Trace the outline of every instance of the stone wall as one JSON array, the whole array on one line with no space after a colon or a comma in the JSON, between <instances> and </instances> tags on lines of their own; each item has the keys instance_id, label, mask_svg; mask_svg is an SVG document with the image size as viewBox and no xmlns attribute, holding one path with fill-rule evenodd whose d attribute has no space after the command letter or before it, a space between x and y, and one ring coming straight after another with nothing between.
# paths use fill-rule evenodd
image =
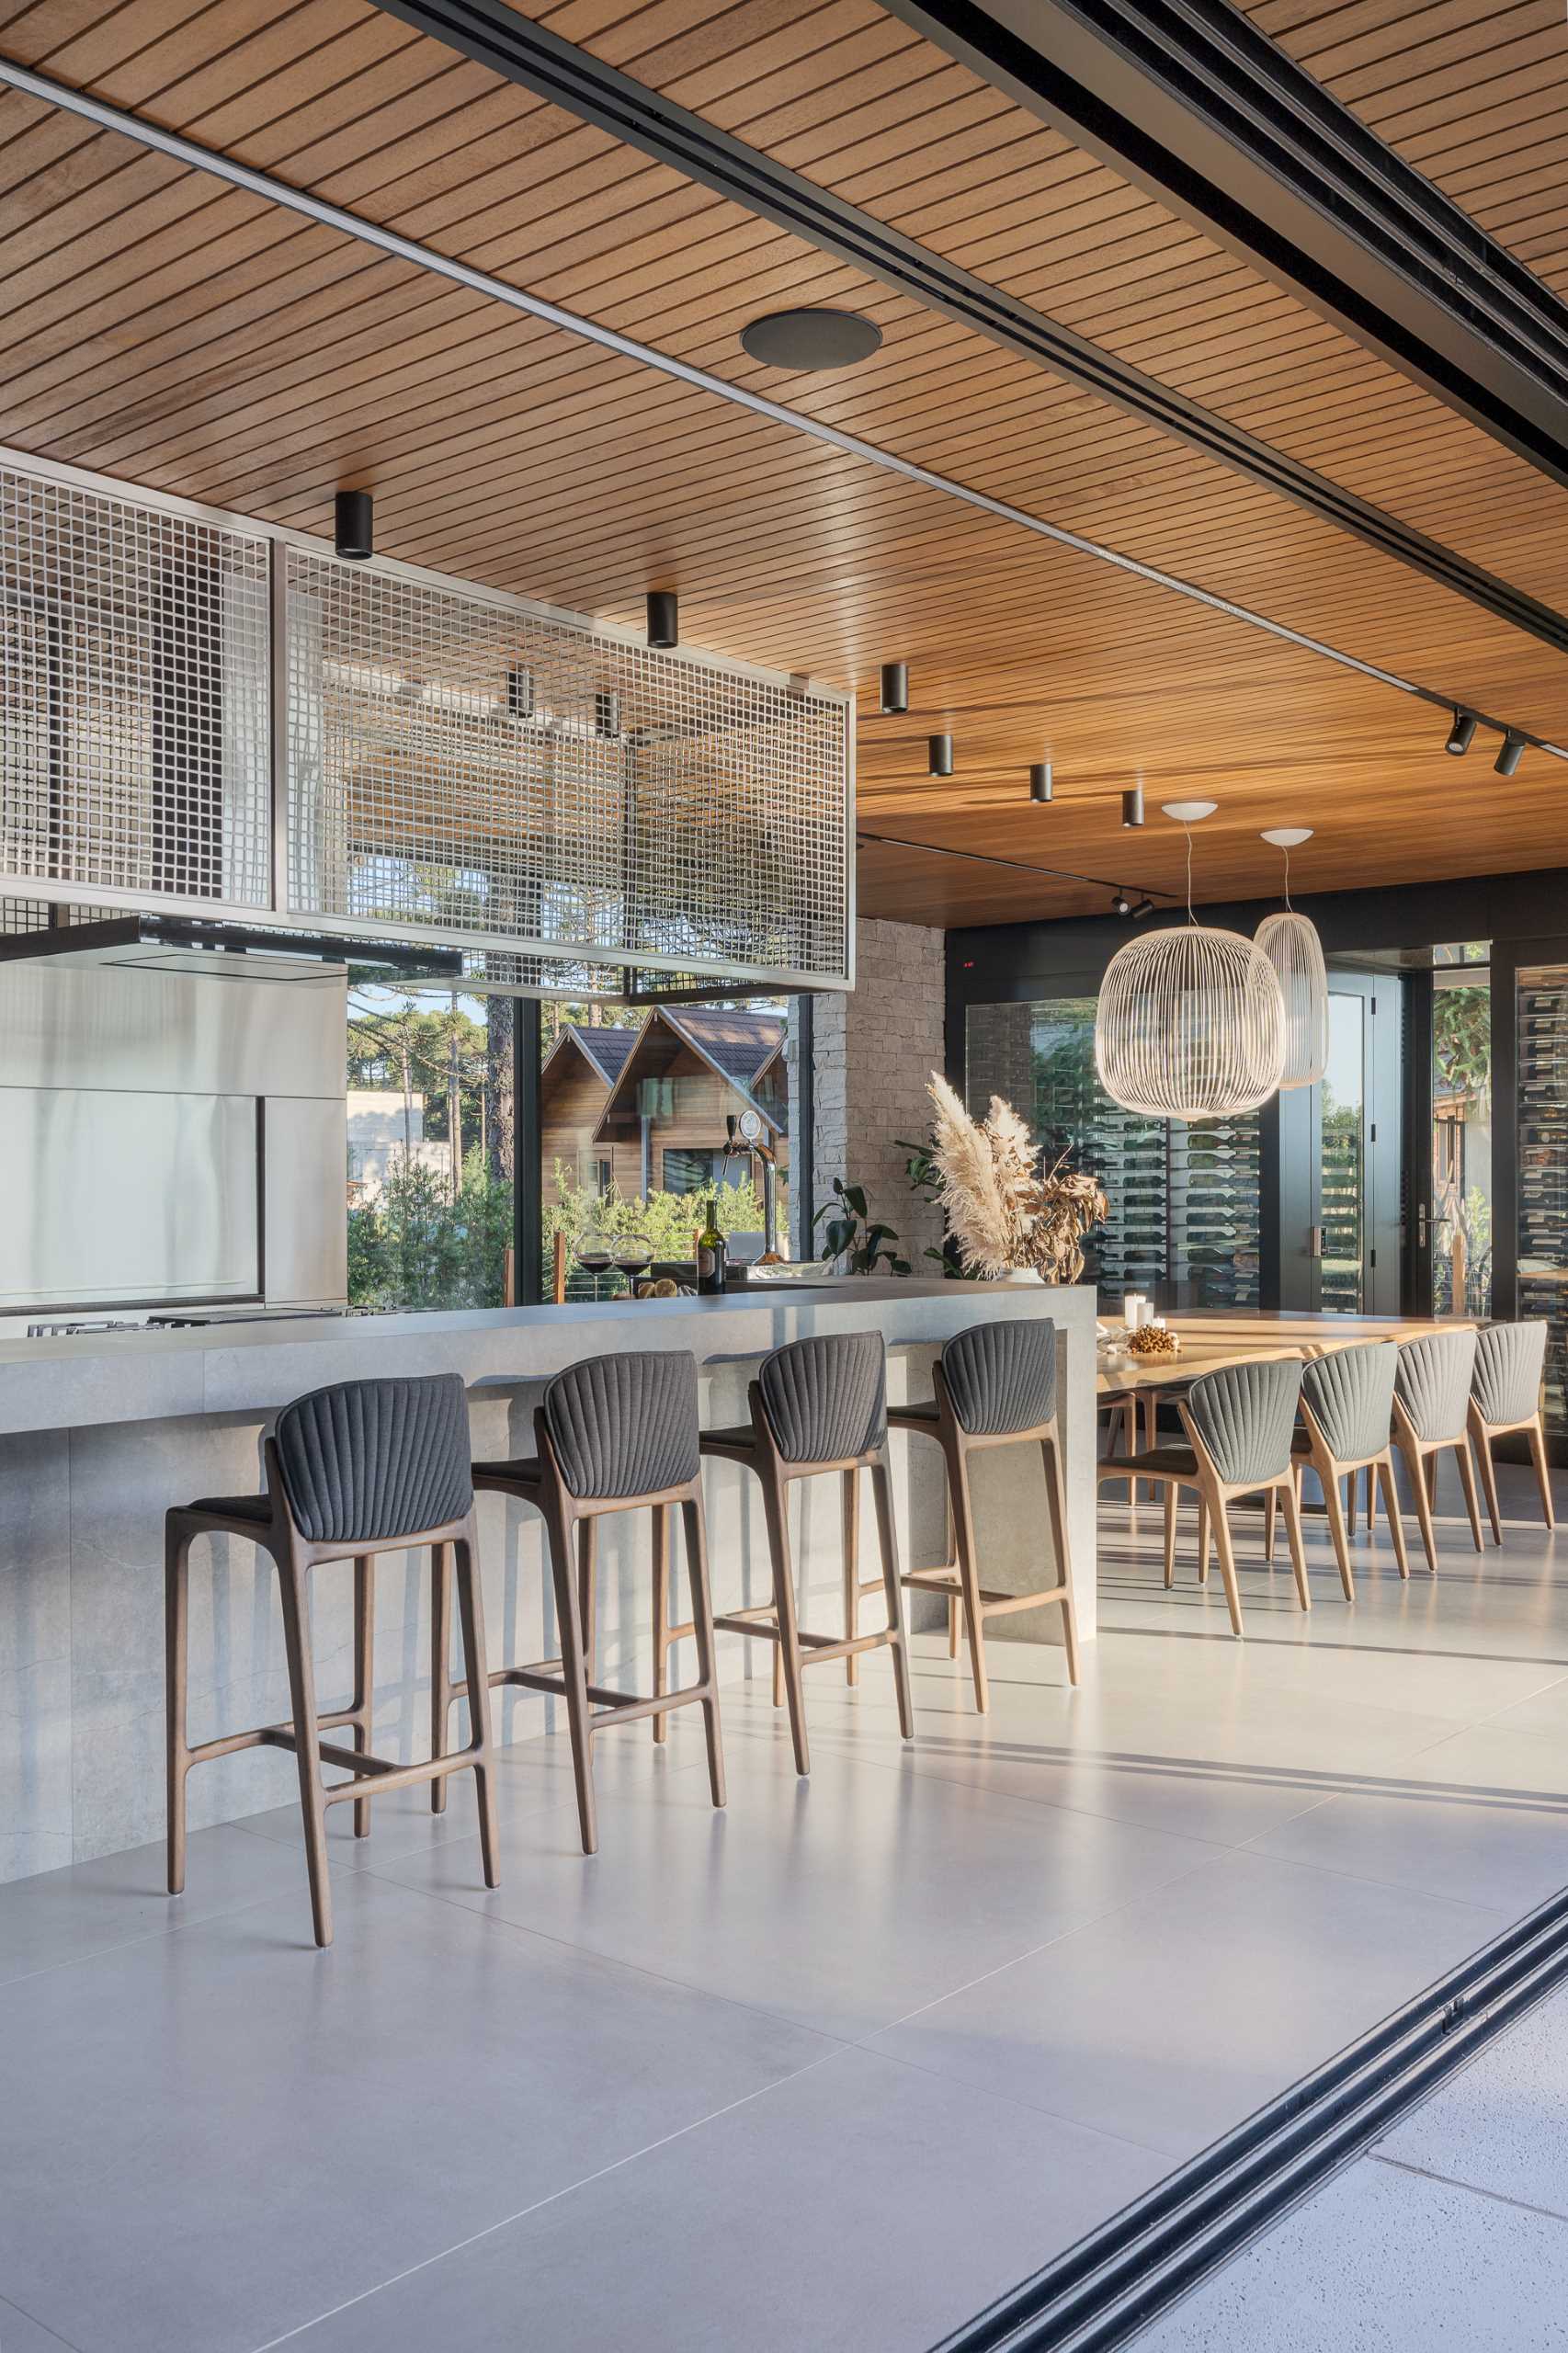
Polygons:
<instances>
[{"instance_id":1,"label":"stone wall","mask_svg":"<svg viewBox=\"0 0 1568 2353\"><path fill-rule=\"evenodd\" d=\"M908 1188L900 1139L923 1140L929 1129L928 1077L944 1064L944 935L941 929L863 919L857 925L857 986L849 995L819 995L813 1007L815 1153L813 1180L817 1204L828 1198L835 1176L865 1187L870 1213L896 1228L903 1254L919 1271L924 1248L941 1242L941 1218Z\"/></svg>"}]
</instances>

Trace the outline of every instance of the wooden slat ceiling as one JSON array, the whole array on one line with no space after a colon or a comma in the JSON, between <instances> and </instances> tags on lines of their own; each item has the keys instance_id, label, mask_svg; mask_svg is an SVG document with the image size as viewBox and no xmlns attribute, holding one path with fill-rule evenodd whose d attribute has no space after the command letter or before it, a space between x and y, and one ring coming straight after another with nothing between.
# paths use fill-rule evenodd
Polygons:
<instances>
[{"instance_id":1,"label":"wooden slat ceiling","mask_svg":"<svg viewBox=\"0 0 1568 2353\"><path fill-rule=\"evenodd\" d=\"M1568 293L1568 17L1558 0L1525 0L1512 6L1484 0L1358 0L1329 7L1320 0L1260 0L1245 11L1256 25L1558 293Z\"/></svg>"},{"instance_id":2,"label":"wooden slat ceiling","mask_svg":"<svg viewBox=\"0 0 1568 2353\"><path fill-rule=\"evenodd\" d=\"M1119 832L1119 788L1212 793L1223 805L1199 846L1199 887L1225 896L1274 882L1262 824L1316 824L1297 872L1324 885L1568 863L1562 766L1531 754L1511 784L1446 758L1430 706L551 328L29 98L0 95L0 291L14 330L0 356L0 438L31 451L320 532L337 482L372 484L386 551L628 623L647 585L678 586L688 642L873 691L881 659L912 662L917 708L907 721L862 721L859 804L865 826L1156 889L1178 886L1182 847L1168 824ZM1552 648L1152 427L855 272L412 32L360 0L0 0L0 51L601 323L1540 734L1568 741L1568 662ZM629 13L581 0L544 22L1543 598L1568 608L1568 496L869 6L668 0ZM1103 904L1101 887L869 847L861 874L866 910L931 921L995 921ZM738 330L758 310L812 301L865 310L887 338L876 359L836 377L786 377L745 360ZM959 739L960 777L943 786L924 778L925 733L949 726ZM1023 775L1042 756L1056 765L1055 806L1028 807Z\"/></svg>"}]
</instances>

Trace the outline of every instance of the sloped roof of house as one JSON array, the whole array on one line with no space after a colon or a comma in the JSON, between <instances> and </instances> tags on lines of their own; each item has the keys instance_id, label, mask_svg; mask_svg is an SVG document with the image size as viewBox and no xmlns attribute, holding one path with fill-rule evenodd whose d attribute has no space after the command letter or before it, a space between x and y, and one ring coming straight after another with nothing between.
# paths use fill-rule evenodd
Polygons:
<instances>
[{"instance_id":1,"label":"sloped roof of house","mask_svg":"<svg viewBox=\"0 0 1568 2353\"><path fill-rule=\"evenodd\" d=\"M578 1051L608 1086L613 1088L642 1032L641 1028L571 1024L562 1026L542 1068L548 1072L562 1055Z\"/></svg>"},{"instance_id":2,"label":"sloped roof of house","mask_svg":"<svg viewBox=\"0 0 1568 2353\"><path fill-rule=\"evenodd\" d=\"M663 1017L723 1074L749 1090L782 1047L785 1027L783 1017L776 1014L704 1007L663 1007Z\"/></svg>"}]
</instances>

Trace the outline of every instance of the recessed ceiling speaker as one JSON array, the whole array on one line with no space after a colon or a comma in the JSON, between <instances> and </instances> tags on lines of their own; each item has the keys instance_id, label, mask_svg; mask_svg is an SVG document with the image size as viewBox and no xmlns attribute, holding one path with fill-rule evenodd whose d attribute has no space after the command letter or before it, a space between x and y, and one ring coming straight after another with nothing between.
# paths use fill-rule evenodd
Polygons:
<instances>
[{"instance_id":1,"label":"recessed ceiling speaker","mask_svg":"<svg viewBox=\"0 0 1568 2353\"><path fill-rule=\"evenodd\" d=\"M1518 767L1525 745L1523 738L1510 730L1506 735L1494 765L1495 773L1505 777L1512 777Z\"/></svg>"},{"instance_id":2,"label":"recessed ceiling speaker","mask_svg":"<svg viewBox=\"0 0 1568 2353\"><path fill-rule=\"evenodd\" d=\"M335 500L335 550L339 558L351 561L366 561L373 555L373 498L369 492L362 490L337 490Z\"/></svg>"},{"instance_id":3,"label":"recessed ceiling speaker","mask_svg":"<svg viewBox=\"0 0 1568 2353\"><path fill-rule=\"evenodd\" d=\"M908 667L904 662L882 664L881 670L881 694L880 708L881 715L903 715L908 711Z\"/></svg>"},{"instance_id":4,"label":"recessed ceiling speaker","mask_svg":"<svg viewBox=\"0 0 1568 2353\"><path fill-rule=\"evenodd\" d=\"M1053 797L1052 764L1049 761L1031 765L1029 771L1029 790L1031 801L1040 804L1051 803Z\"/></svg>"},{"instance_id":5,"label":"recessed ceiling speaker","mask_svg":"<svg viewBox=\"0 0 1568 2353\"><path fill-rule=\"evenodd\" d=\"M1444 747L1450 756L1461 756L1468 751L1476 733L1477 722L1473 715L1456 708L1453 713L1450 730Z\"/></svg>"},{"instance_id":6,"label":"recessed ceiling speaker","mask_svg":"<svg viewBox=\"0 0 1568 2353\"><path fill-rule=\"evenodd\" d=\"M646 597L646 634L648 646L656 650L674 650L679 642L678 601L676 593L668 590L651 590Z\"/></svg>"},{"instance_id":7,"label":"recessed ceiling speaker","mask_svg":"<svg viewBox=\"0 0 1568 2353\"><path fill-rule=\"evenodd\" d=\"M868 358L881 347L883 335L874 323L854 313L826 308L796 308L767 314L751 322L741 333L742 347L749 357L765 366L795 372L826 371L850 366Z\"/></svg>"},{"instance_id":8,"label":"recessed ceiling speaker","mask_svg":"<svg viewBox=\"0 0 1568 2353\"><path fill-rule=\"evenodd\" d=\"M953 737L949 734L938 734L928 737L928 774L934 778L948 778L953 773L954 764Z\"/></svg>"}]
</instances>

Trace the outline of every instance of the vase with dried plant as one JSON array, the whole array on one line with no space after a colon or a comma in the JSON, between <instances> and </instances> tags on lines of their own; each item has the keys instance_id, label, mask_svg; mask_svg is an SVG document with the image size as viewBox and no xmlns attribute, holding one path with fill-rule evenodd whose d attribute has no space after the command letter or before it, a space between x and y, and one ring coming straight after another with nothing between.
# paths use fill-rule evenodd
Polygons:
<instances>
[{"instance_id":1,"label":"vase with dried plant","mask_svg":"<svg viewBox=\"0 0 1568 2353\"><path fill-rule=\"evenodd\" d=\"M949 1233L965 1274L994 1279L1034 1276L1050 1284L1074 1284L1084 1272L1083 1239L1108 1212L1107 1198L1096 1178L1067 1166L1064 1154L1048 1168L1026 1124L1012 1106L994 1095L984 1120L972 1120L950 1085L935 1073L927 1088L936 1112L929 1156Z\"/></svg>"}]
</instances>

